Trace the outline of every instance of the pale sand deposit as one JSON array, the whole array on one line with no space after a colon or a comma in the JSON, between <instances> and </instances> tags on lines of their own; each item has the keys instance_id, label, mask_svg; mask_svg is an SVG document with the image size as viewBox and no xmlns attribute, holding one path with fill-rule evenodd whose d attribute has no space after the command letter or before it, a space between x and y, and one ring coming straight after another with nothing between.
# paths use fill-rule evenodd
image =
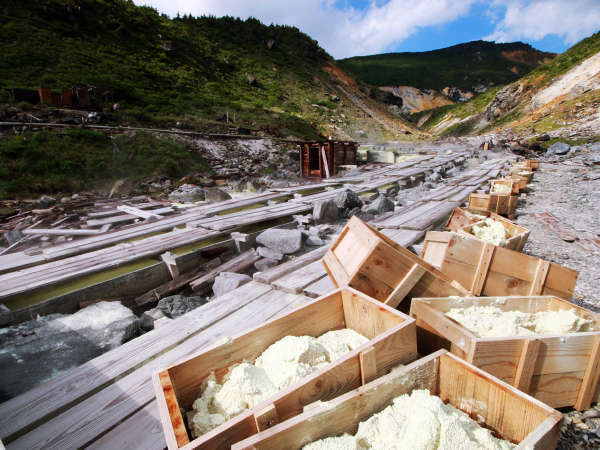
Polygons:
<instances>
[{"instance_id":1,"label":"pale sand deposit","mask_svg":"<svg viewBox=\"0 0 600 450\"><path fill-rule=\"evenodd\" d=\"M218 426L247 409L251 408L259 403L339 358L348 352L367 342L367 338L350 329L342 329L328 332L317 338L309 336L286 336L269 347L252 363L245 362L232 366L220 384L213 373L203 382L201 395L193 404L193 410L187 413L188 421L193 437L198 437Z\"/></svg>"},{"instance_id":2,"label":"pale sand deposit","mask_svg":"<svg viewBox=\"0 0 600 450\"><path fill-rule=\"evenodd\" d=\"M358 450L369 449L392 450L396 449L427 450L433 449L448 450L461 449L465 450L486 449L513 449L515 445L507 441L495 438L490 431L480 426L466 414L449 404L444 404L439 397L433 396L426 390L415 390L409 395L402 395L394 399L392 405L359 424L357 433L353 436L346 434L317 441L303 447L303 450Z\"/></svg>"}]
</instances>

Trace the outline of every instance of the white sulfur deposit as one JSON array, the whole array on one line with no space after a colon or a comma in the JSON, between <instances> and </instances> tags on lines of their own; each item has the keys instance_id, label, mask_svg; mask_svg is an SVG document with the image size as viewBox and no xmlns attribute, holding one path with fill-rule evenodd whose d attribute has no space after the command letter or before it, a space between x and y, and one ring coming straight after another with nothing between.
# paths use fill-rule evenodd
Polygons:
<instances>
[{"instance_id":1,"label":"white sulfur deposit","mask_svg":"<svg viewBox=\"0 0 600 450\"><path fill-rule=\"evenodd\" d=\"M439 397L433 396L426 390L415 390L409 395L402 395L393 399L393 404L359 424L357 433L353 436L347 434L337 437L323 439L304 446L302 450L355 450L378 449L384 450L403 449L427 450L432 449L448 450L461 449L468 450L483 449L513 449L515 445L507 441L495 438L489 430L481 427L465 413L448 404L444 404Z\"/></svg>"},{"instance_id":2,"label":"white sulfur deposit","mask_svg":"<svg viewBox=\"0 0 600 450\"><path fill-rule=\"evenodd\" d=\"M188 412L188 421L193 437L198 437L218 426L247 409L254 406L321 368L368 341L368 339L351 329L343 329L328 332L317 338L309 336L287 336L268 347L256 360L253 364L245 362L231 367L220 385L213 372L203 383L201 396L193 404L193 411Z\"/></svg>"},{"instance_id":3,"label":"white sulfur deposit","mask_svg":"<svg viewBox=\"0 0 600 450\"><path fill-rule=\"evenodd\" d=\"M511 186L507 185L495 183L493 185L492 193L503 194L511 193Z\"/></svg>"},{"instance_id":4,"label":"white sulfur deposit","mask_svg":"<svg viewBox=\"0 0 600 450\"><path fill-rule=\"evenodd\" d=\"M453 308L445 314L480 337L503 337L540 334L564 334L588 331L592 322L577 315L574 309L570 309L554 311L543 311L535 313L529 313L518 311L505 311L495 306L472 306L465 308Z\"/></svg>"},{"instance_id":5,"label":"white sulfur deposit","mask_svg":"<svg viewBox=\"0 0 600 450\"><path fill-rule=\"evenodd\" d=\"M486 218L484 221L485 225L480 226L478 225L471 226L472 234L481 239L491 243L495 245L501 245L503 241L509 237L506 230L501 222L494 220L490 218Z\"/></svg>"}]
</instances>

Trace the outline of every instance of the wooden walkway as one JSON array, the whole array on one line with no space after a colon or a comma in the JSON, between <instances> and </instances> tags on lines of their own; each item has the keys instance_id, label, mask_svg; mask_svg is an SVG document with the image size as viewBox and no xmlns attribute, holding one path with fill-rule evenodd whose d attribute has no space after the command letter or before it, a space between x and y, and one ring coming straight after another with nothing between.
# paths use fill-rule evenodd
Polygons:
<instances>
[{"instance_id":1,"label":"wooden walkway","mask_svg":"<svg viewBox=\"0 0 600 450\"><path fill-rule=\"evenodd\" d=\"M334 287L320 261L327 248L321 247L266 271L254 274L254 280L208 303L76 368L0 405L0 435L8 449L69 448L126 449L162 449L166 447L150 376L155 371L192 355L235 332L241 332L331 291ZM422 239L425 231L438 223L443 213L447 216L454 205L475 177L485 181L503 162L499 161L479 168L483 171L469 174L459 183L446 182L445 186L430 192L428 198L388 214L372 222L387 235L406 247ZM193 236L198 239L230 232L242 223L252 223L265 213L283 214L300 207L307 212L311 207L309 202L289 202L280 205L265 206L217 217L213 215L189 220L195 213L190 213L188 217L191 228L165 234L174 238L179 234ZM35 279L51 267L55 277L60 271L60 265L73 262L72 271L77 267L72 257L28 268L28 282L43 283ZM151 237L126 244L137 250L156 242ZM15 286L24 286L27 282L10 273L4 281L11 280ZM117 249L118 245L103 249L95 256L109 259L110 251ZM387 174L382 168L377 176L381 180ZM85 270L83 257L78 270ZM391 165L387 171L399 170Z\"/></svg>"}]
</instances>

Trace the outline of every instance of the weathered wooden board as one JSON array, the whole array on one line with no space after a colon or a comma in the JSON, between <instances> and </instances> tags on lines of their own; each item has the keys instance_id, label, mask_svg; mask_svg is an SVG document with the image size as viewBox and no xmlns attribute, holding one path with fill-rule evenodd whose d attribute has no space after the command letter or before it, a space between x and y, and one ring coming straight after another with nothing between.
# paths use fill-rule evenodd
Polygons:
<instances>
[{"instance_id":1,"label":"weathered wooden board","mask_svg":"<svg viewBox=\"0 0 600 450\"><path fill-rule=\"evenodd\" d=\"M255 273L253 279L256 281L269 284L291 272L299 269L317 260L319 260L323 257L327 250L327 246L323 246L288 261L265 271Z\"/></svg>"},{"instance_id":2,"label":"weathered wooden board","mask_svg":"<svg viewBox=\"0 0 600 450\"><path fill-rule=\"evenodd\" d=\"M296 293L301 293L304 288L328 275L321 261L317 260L299 269L289 273L276 280L272 283L272 286L285 292Z\"/></svg>"},{"instance_id":3,"label":"weathered wooden board","mask_svg":"<svg viewBox=\"0 0 600 450\"><path fill-rule=\"evenodd\" d=\"M335 290L336 288L329 276L325 276L317 281L305 287L303 290L304 295L313 298L317 298L321 296L325 295Z\"/></svg>"}]
</instances>

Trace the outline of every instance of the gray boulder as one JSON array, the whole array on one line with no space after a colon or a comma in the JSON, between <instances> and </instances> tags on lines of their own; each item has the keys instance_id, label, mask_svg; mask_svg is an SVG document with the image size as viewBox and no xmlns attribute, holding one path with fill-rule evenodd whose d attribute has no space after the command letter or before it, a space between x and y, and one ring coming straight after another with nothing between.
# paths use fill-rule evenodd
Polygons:
<instances>
[{"instance_id":1,"label":"gray boulder","mask_svg":"<svg viewBox=\"0 0 600 450\"><path fill-rule=\"evenodd\" d=\"M276 250L266 247L259 247L257 250L258 254L264 258L267 258L272 259L278 261L282 261L284 254Z\"/></svg>"},{"instance_id":2,"label":"gray boulder","mask_svg":"<svg viewBox=\"0 0 600 450\"><path fill-rule=\"evenodd\" d=\"M279 264L279 261L269 258L262 258L254 263L254 267L259 271L264 271L276 266Z\"/></svg>"},{"instance_id":3,"label":"gray boulder","mask_svg":"<svg viewBox=\"0 0 600 450\"><path fill-rule=\"evenodd\" d=\"M0 304L0 326L3 326L11 322L12 318L12 313L9 308L4 305L5 304Z\"/></svg>"},{"instance_id":4,"label":"gray boulder","mask_svg":"<svg viewBox=\"0 0 600 450\"><path fill-rule=\"evenodd\" d=\"M256 241L260 244L284 254L289 254L294 253L301 249L302 245L302 233L297 230L272 228L264 231L257 236Z\"/></svg>"},{"instance_id":5,"label":"gray boulder","mask_svg":"<svg viewBox=\"0 0 600 450\"><path fill-rule=\"evenodd\" d=\"M252 280L250 276L243 274L228 272L221 272L217 277L214 282L213 287L213 292L216 297L223 295Z\"/></svg>"},{"instance_id":6,"label":"gray boulder","mask_svg":"<svg viewBox=\"0 0 600 450\"><path fill-rule=\"evenodd\" d=\"M224 191L218 188L207 188L205 189L204 190L205 196L205 200L208 201L221 201L228 200L232 198L231 195Z\"/></svg>"},{"instance_id":7,"label":"gray boulder","mask_svg":"<svg viewBox=\"0 0 600 450\"><path fill-rule=\"evenodd\" d=\"M0 378L2 382L0 389L0 403L32 388L56 375L82 364L109 350L114 349L135 336L139 329L139 321L133 312L118 302L101 302L89 306L71 315L53 314L6 328L0 329L0 340L2 348L0 355Z\"/></svg>"},{"instance_id":8,"label":"gray boulder","mask_svg":"<svg viewBox=\"0 0 600 450\"><path fill-rule=\"evenodd\" d=\"M162 299L158 302L157 309L161 310L164 315L169 318L175 318L180 316L206 303L206 299L198 296L187 297L180 295L173 295Z\"/></svg>"},{"instance_id":9,"label":"gray boulder","mask_svg":"<svg viewBox=\"0 0 600 450\"><path fill-rule=\"evenodd\" d=\"M149 331L155 328L155 322L160 319L166 317L162 311L156 307L152 309L147 311L143 313L140 317L140 327L145 331Z\"/></svg>"},{"instance_id":10,"label":"gray boulder","mask_svg":"<svg viewBox=\"0 0 600 450\"><path fill-rule=\"evenodd\" d=\"M324 242L319 236L315 235L309 235L305 243L309 246L322 246L325 244Z\"/></svg>"},{"instance_id":11,"label":"gray boulder","mask_svg":"<svg viewBox=\"0 0 600 450\"><path fill-rule=\"evenodd\" d=\"M318 202L314 205L312 214L314 219L315 223L319 224L324 223L331 223L335 222L339 219L340 215L340 211L336 204L334 200L331 199L327 200L323 200Z\"/></svg>"},{"instance_id":12,"label":"gray boulder","mask_svg":"<svg viewBox=\"0 0 600 450\"><path fill-rule=\"evenodd\" d=\"M395 204L388 198L382 195L381 195L363 209L366 213L371 214L376 216L384 213L385 212L394 211Z\"/></svg>"},{"instance_id":13,"label":"gray boulder","mask_svg":"<svg viewBox=\"0 0 600 450\"><path fill-rule=\"evenodd\" d=\"M17 242L24 237L24 236L20 230L14 229L4 233L4 237L8 243L10 245L11 245Z\"/></svg>"},{"instance_id":14,"label":"gray boulder","mask_svg":"<svg viewBox=\"0 0 600 450\"><path fill-rule=\"evenodd\" d=\"M192 185L188 184L184 184L179 187L175 190L170 193L168 197L170 201L183 203L190 202L203 201L205 198L205 193L203 189L197 186Z\"/></svg>"},{"instance_id":15,"label":"gray boulder","mask_svg":"<svg viewBox=\"0 0 600 450\"><path fill-rule=\"evenodd\" d=\"M545 156L559 155L563 155L568 153L571 147L567 144L562 142L556 142L556 143L550 146L546 152Z\"/></svg>"},{"instance_id":16,"label":"gray boulder","mask_svg":"<svg viewBox=\"0 0 600 450\"><path fill-rule=\"evenodd\" d=\"M56 199L52 197L47 195L42 195L44 196L41 196L37 203L40 207L49 207L55 204L56 203Z\"/></svg>"},{"instance_id":17,"label":"gray boulder","mask_svg":"<svg viewBox=\"0 0 600 450\"><path fill-rule=\"evenodd\" d=\"M338 208L343 209L347 209L351 210L357 207L362 207L362 202L359 197L358 194L350 189L345 190L340 192L336 195L335 199L335 203Z\"/></svg>"}]
</instances>

